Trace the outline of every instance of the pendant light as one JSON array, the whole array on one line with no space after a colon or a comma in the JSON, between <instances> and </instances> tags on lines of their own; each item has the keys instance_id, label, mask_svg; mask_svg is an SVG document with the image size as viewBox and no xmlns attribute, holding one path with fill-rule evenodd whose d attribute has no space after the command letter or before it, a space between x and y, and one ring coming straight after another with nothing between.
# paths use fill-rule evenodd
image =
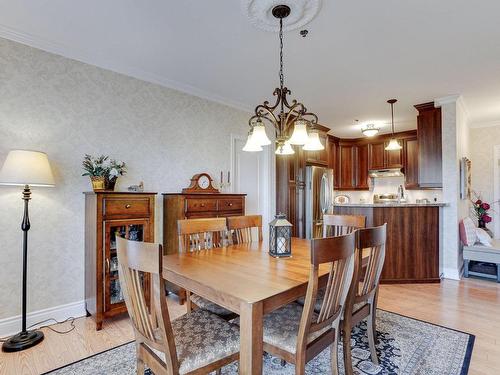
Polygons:
<instances>
[{"instance_id":1,"label":"pendant light","mask_svg":"<svg viewBox=\"0 0 500 375\"><path fill-rule=\"evenodd\" d=\"M385 148L385 150L390 151L401 150L402 148L398 141L395 137L394 124L394 108L393 110L394 105L397 101L397 99L391 99L387 101L391 106L392 129L392 137L389 143Z\"/></svg>"},{"instance_id":2,"label":"pendant light","mask_svg":"<svg viewBox=\"0 0 500 375\"><path fill-rule=\"evenodd\" d=\"M378 134L380 130L380 128L376 127L375 124L366 124L361 130L362 134L366 136L367 137L372 137Z\"/></svg>"},{"instance_id":3,"label":"pendant light","mask_svg":"<svg viewBox=\"0 0 500 375\"><path fill-rule=\"evenodd\" d=\"M253 137L253 130L252 128L249 132L246 143L242 149L243 151L250 152L256 152L261 151L263 150L261 146L255 143Z\"/></svg>"},{"instance_id":4,"label":"pendant light","mask_svg":"<svg viewBox=\"0 0 500 375\"><path fill-rule=\"evenodd\" d=\"M278 143L275 153L277 155L290 155L295 153L295 152L288 141L284 141L283 143Z\"/></svg>"}]
</instances>

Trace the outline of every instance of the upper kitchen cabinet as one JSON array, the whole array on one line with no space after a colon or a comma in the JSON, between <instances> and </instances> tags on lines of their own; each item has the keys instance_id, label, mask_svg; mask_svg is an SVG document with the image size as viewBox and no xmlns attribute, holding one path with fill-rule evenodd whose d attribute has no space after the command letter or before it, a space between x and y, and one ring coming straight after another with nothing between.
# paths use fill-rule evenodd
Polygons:
<instances>
[{"instance_id":1,"label":"upper kitchen cabinet","mask_svg":"<svg viewBox=\"0 0 500 375\"><path fill-rule=\"evenodd\" d=\"M356 180L355 185L356 189L367 190L369 189L368 178L368 173L369 167L368 169L369 159L369 144L361 144L356 146L356 156L355 160L356 170Z\"/></svg>"},{"instance_id":2,"label":"upper kitchen cabinet","mask_svg":"<svg viewBox=\"0 0 500 375\"><path fill-rule=\"evenodd\" d=\"M403 166L403 149L399 150L385 150L385 148L389 143L389 141L384 142L385 168L402 168ZM399 143L404 147L403 140L399 139L398 138Z\"/></svg>"},{"instance_id":3,"label":"upper kitchen cabinet","mask_svg":"<svg viewBox=\"0 0 500 375\"><path fill-rule=\"evenodd\" d=\"M441 116L441 109L435 107L433 102L421 104L415 106L419 113L417 119L418 151L418 181L420 188L442 188L442 139Z\"/></svg>"},{"instance_id":4,"label":"upper kitchen cabinet","mask_svg":"<svg viewBox=\"0 0 500 375\"><path fill-rule=\"evenodd\" d=\"M337 176L339 180L338 183L338 189L343 190L351 190L356 189L356 173L355 175L356 168L355 164L356 154L356 146L351 143L344 143L340 142L337 151L337 167L338 171Z\"/></svg>"},{"instance_id":5,"label":"upper kitchen cabinet","mask_svg":"<svg viewBox=\"0 0 500 375\"><path fill-rule=\"evenodd\" d=\"M403 149L403 164L404 166L403 171L405 175L405 185L407 189L415 189L419 188L418 173L418 140L417 136L405 139L404 138Z\"/></svg>"},{"instance_id":6,"label":"upper kitchen cabinet","mask_svg":"<svg viewBox=\"0 0 500 375\"><path fill-rule=\"evenodd\" d=\"M379 141L377 142L373 142L368 145L369 158L368 169L381 169L385 168L385 141Z\"/></svg>"},{"instance_id":7,"label":"upper kitchen cabinet","mask_svg":"<svg viewBox=\"0 0 500 375\"><path fill-rule=\"evenodd\" d=\"M320 141L323 145L325 147L324 150L316 151L304 151L305 159L307 165L313 165L328 166L329 162L329 152L328 137L327 133L329 129L318 124L316 127L319 131L319 135Z\"/></svg>"}]
</instances>

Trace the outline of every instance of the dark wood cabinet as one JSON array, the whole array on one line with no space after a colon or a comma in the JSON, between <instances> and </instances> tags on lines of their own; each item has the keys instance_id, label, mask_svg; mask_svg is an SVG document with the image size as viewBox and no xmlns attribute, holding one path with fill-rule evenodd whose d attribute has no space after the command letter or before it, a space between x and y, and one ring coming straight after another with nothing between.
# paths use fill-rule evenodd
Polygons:
<instances>
[{"instance_id":1,"label":"dark wood cabinet","mask_svg":"<svg viewBox=\"0 0 500 375\"><path fill-rule=\"evenodd\" d=\"M403 160L405 179L406 183L405 185L407 189L415 189L419 188L418 163L418 141L417 137L412 137L404 140L403 150L404 154Z\"/></svg>"},{"instance_id":2,"label":"dark wood cabinet","mask_svg":"<svg viewBox=\"0 0 500 375\"><path fill-rule=\"evenodd\" d=\"M370 143L368 148L369 152L369 162L368 169L381 169L385 168L385 141L380 141L378 142Z\"/></svg>"},{"instance_id":3,"label":"dark wood cabinet","mask_svg":"<svg viewBox=\"0 0 500 375\"><path fill-rule=\"evenodd\" d=\"M339 170L339 190L352 190L356 188L356 172L355 168L356 148L355 144L344 144L340 143L338 149L338 156L337 167Z\"/></svg>"},{"instance_id":4,"label":"dark wood cabinet","mask_svg":"<svg viewBox=\"0 0 500 375\"><path fill-rule=\"evenodd\" d=\"M434 108L434 102L415 105L419 113L417 119L418 151L419 185L422 188L442 188L442 137L441 108Z\"/></svg>"},{"instance_id":5,"label":"dark wood cabinet","mask_svg":"<svg viewBox=\"0 0 500 375\"><path fill-rule=\"evenodd\" d=\"M85 194L85 301L87 313L94 317L97 331L101 329L103 320L127 311L118 276L118 263L116 251L116 235L132 240L150 242L154 241L155 193L101 192L90 192ZM140 280L143 284L146 300L149 301L150 281L146 276Z\"/></svg>"},{"instance_id":6,"label":"dark wood cabinet","mask_svg":"<svg viewBox=\"0 0 500 375\"><path fill-rule=\"evenodd\" d=\"M364 190L369 189L368 178L368 173L369 167L368 169L369 159L369 144L364 144L356 146L356 158L355 162L356 176L356 182L355 186L357 190L358 189Z\"/></svg>"},{"instance_id":7,"label":"dark wood cabinet","mask_svg":"<svg viewBox=\"0 0 500 375\"><path fill-rule=\"evenodd\" d=\"M384 152L385 160L385 168L403 168L403 149L399 150L385 150L385 148L389 143L390 142L386 140L384 148L385 154ZM404 140L398 139L401 146L404 148Z\"/></svg>"},{"instance_id":8,"label":"dark wood cabinet","mask_svg":"<svg viewBox=\"0 0 500 375\"><path fill-rule=\"evenodd\" d=\"M233 216L240 216L245 214L245 194L201 194L163 193L163 248L165 255L179 252L179 243L177 229L177 221L182 219L226 217Z\"/></svg>"},{"instance_id":9,"label":"dark wood cabinet","mask_svg":"<svg viewBox=\"0 0 500 375\"><path fill-rule=\"evenodd\" d=\"M339 205L335 207L334 213L344 215L361 215L366 216L366 227L379 226L387 223L387 237L384 267L381 276L381 283L401 283L440 282L439 261L439 252L440 242L439 235L440 207L436 206L416 207L352 207Z\"/></svg>"}]
</instances>

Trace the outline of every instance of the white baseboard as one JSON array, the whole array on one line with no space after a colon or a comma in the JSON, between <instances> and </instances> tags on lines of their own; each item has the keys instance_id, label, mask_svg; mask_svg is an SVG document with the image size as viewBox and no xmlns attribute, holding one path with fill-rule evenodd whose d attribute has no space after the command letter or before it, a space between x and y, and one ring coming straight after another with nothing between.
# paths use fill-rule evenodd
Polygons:
<instances>
[{"instance_id":1,"label":"white baseboard","mask_svg":"<svg viewBox=\"0 0 500 375\"><path fill-rule=\"evenodd\" d=\"M462 279L461 278L462 271L454 268L444 268L443 271L442 276L447 279L458 280Z\"/></svg>"},{"instance_id":2,"label":"white baseboard","mask_svg":"<svg viewBox=\"0 0 500 375\"><path fill-rule=\"evenodd\" d=\"M27 325L28 327L35 323L43 321L50 318L54 318L58 321L62 321L70 317L75 317L73 318L81 317L86 315L85 302L84 300L53 307L28 313L27 316ZM21 315L0 319L0 337L6 337L20 332L22 324ZM49 322L41 325L53 324Z\"/></svg>"}]
</instances>

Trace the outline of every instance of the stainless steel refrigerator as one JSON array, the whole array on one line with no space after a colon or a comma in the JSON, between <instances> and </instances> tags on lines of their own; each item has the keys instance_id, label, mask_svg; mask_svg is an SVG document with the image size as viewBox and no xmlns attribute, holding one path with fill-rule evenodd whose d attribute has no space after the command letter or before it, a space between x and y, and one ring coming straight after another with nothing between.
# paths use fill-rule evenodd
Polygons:
<instances>
[{"instance_id":1,"label":"stainless steel refrigerator","mask_svg":"<svg viewBox=\"0 0 500 375\"><path fill-rule=\"evenodd\" d=\"M306 183L305 187L306 201L306 208L305 212L306 218L306 238L322 238L323 215L333 213L333 201L334 191L333 170L326 168L314 166L308 166L306 169Z\"/></svg>"}]
</instances>

